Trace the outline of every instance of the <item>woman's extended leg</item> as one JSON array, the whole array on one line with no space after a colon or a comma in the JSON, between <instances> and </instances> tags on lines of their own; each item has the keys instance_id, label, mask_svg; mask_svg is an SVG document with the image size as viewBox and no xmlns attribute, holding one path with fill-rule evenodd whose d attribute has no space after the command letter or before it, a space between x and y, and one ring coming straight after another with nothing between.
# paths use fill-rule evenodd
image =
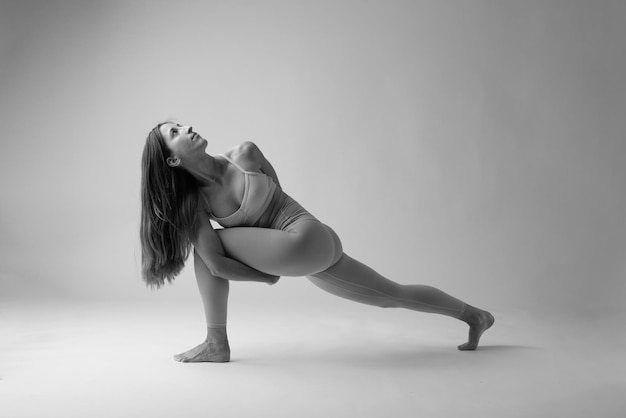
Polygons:
<instances>
[{"instance_id":1,"label":"woman's extended leg","mask_svg":"<svg viewBox=\"0 0 626 418\"><path fill-rule=\"evenodd\" d=\"M226 362L230 360L230 350L228 342L226 330L227 316L227 308L229 289L229 281L212 275L205 264L198 255L194 251L194 267L196 278L204 309L207 327L207 336L204 342L192 349L183 353L174 356L175 360L183 362L199 362L203 361L216 362Z\"/></svg>"},{"instance_id":2,"label":"woman's extended leg","mask_svg":"<svg viewBox=\"0 0 626 418\"><path fill-rule=\"evenodd\" d=\"M467 322L470 327L469 339L467 343L459 346L459 350L476 350L481 334L493 324L494 318L489 312L472 307L440 290L428 285L404 285L396 283L382 276L374 270L344 253L339 261L324 271L306 276L310 281L327 292L351 300L380 307L399 307L424 312L435 313L450 316Z\"/></svg>"}]
</instances>

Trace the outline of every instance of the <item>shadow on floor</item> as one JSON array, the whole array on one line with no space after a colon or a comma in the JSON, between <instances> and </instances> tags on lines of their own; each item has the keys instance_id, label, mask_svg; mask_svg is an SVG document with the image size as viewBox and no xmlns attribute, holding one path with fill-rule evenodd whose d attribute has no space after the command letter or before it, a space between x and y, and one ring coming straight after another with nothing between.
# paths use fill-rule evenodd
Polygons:
<instances>
[{"instance_id":1,"label":"shadow on floor","mask_svg":"<svg viewBox=\"0 0 626 418\"><path fill-rule=\"evenodd\" d=\"M526 346L520 345L483 345L485 346L480 346L478 351L514 351L535 350L543 350L543 347Z\"/></svg>"},{"instance_id":2,"label":"shadow on floor","mask_svg":"<svg viewBox=\"0 0 626 418\"><path fill-rule=\"evenodd\" d=\"M326 348L317 350L310 349L273 352L261 352L251 357L239 357L235 354L233 360L241 364L274 365L278 363L298 365L338 365L374 368L428 368L445 367L472 368L494 362L509 361L532 352L540 353L544 348L519 345L486 345L480 347L478 351L462 352L453 347L418 347L411 349L411 347L396 348L384 347L357 347L351 346Z\"/></svg>"}]
</instances>

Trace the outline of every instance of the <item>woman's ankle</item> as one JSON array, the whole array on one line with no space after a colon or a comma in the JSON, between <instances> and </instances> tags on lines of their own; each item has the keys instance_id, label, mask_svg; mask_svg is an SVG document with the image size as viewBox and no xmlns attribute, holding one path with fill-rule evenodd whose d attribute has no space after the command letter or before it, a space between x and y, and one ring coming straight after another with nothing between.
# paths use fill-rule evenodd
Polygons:
<instances>
[{"instance_id":1,"label":"woman's ankle","mask_svg":"<svg viewBox=\"0 0 626 418\"><path fill-rule=\"evenodd\" d=\"M205 341L211 341L219 343L223 343L228 344L228 341L226 327L225 325L221 326L207 326L207 336Z\"/></svg>"}]
</instances>

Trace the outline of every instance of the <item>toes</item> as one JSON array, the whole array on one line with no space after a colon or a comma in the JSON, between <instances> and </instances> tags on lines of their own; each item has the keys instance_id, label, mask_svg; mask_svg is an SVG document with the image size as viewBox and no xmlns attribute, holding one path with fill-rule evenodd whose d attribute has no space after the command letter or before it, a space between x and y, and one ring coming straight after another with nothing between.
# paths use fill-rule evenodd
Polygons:
<instances>
[{"instance_id":1,"label":"toes","mask_svg":"<svg viewBox=\"0 0 626 418\"><path fill-rule=\"evenodd\" d=\"M185 354L178 354L173 356L174 360L180 362L186 362L187 360L187 358L183 355Z\"/></svg>"},{"instance_id":2,"label":"toes","mask_svg":"<svg viewBox=\"0 0 626 418\"><path fill-rule=\"evenodd\" d=\"M469 342L463 344L458 346L458 350L463 351L472 351L476 349L476 345L472 344Z\"/></svg>"}]
</instances>

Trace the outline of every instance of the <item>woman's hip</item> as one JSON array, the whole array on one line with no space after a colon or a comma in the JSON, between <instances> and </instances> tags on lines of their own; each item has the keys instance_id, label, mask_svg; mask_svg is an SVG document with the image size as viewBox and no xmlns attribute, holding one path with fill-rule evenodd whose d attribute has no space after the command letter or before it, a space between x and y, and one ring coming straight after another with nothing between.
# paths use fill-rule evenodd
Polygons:
<instances>
[{"instance_id":1,"label":"woman's hip","mask_svg":"<svg viewBox=\"0 0 626 418\"><path fill-rule=\"evenodd\" d=\"M289 232L292 231L294 226L300 222L307 221L319 221L318 219L305 209L299 203L286 194L283 203L274 216L269 226L271 228Z\"/></svg>"}]
</instances>

